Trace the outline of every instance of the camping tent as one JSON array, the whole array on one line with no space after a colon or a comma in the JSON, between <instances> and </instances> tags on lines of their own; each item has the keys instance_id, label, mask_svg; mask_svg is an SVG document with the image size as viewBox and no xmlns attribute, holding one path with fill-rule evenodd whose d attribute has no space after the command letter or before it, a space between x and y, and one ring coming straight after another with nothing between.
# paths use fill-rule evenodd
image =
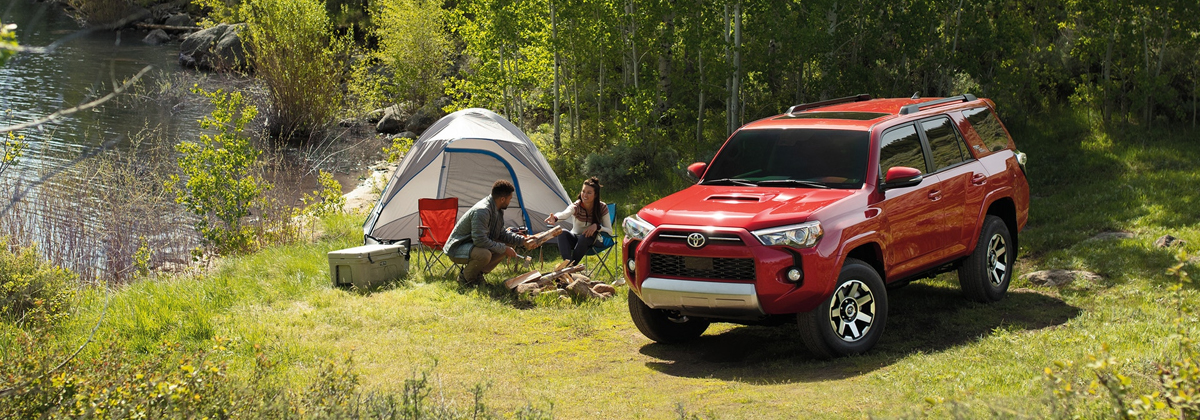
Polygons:
<instances>
[{"instance_id":1,"label":"camping tent","mask_svg":"<svg viewBox=\"0 0 1200 420\"><path fill-rule=\"evenodd\" d=\"M417 239L418 213L418 198L458 197L460 216L481 199L490 193L492 184L499 179L511 180L516 188L513 201L504 213L506 226L526 227L531 234L546 230L544 219L551 213L561 211L572 201L546 160L533 143L522 131L502 116L486 109L470 108L449 114L432 125L414 143L386 187L364 225L364 243L390 242L405 238Z\"/></svg>"}]
</instances>

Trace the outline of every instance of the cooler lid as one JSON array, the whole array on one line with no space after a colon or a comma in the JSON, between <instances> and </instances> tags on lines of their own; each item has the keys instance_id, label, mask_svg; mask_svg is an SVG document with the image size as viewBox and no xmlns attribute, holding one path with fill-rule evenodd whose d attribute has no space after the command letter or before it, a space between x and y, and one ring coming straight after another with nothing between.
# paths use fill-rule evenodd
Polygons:
<instances>
[{"instance_id":1,"label":"cooler lid","mask_svg":"<svg viewBox=\"0 0 1200 420\"><path fill-rule=\"evenodd\" d=\"M378 259L395 257L405 255L407 249L402 245L394 245L373 244L369 245L365 245L339 250L328 252L329 257L372 259Z\"/></svg>"}]
</instances>

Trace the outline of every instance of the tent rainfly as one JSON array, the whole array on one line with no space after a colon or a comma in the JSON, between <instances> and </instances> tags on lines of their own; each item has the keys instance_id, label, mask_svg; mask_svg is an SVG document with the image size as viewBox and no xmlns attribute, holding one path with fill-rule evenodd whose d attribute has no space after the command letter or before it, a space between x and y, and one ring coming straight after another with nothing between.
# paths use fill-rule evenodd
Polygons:
<instances>
[{"instance_id":1,"label":"tent rainfly","mask_svg":"<svg viewBox=\"0 0 1200 420\"><path fill-rule=\"evenodd\" d=\"M486 109L472 108L454 112L437 121L416 140L387 185L364 225L364 244L389 243L405 238L416 239L419 222L417 199L458 197L460 216L490 192L492 184L499 179L509 180L516 188L513 201L505 212L505 226L526 227L531 234L547 230L544 220L551 213L561 211L572 201L544 157L530 139L518 128L502 116Z\"/></svg>"}]
</instances>

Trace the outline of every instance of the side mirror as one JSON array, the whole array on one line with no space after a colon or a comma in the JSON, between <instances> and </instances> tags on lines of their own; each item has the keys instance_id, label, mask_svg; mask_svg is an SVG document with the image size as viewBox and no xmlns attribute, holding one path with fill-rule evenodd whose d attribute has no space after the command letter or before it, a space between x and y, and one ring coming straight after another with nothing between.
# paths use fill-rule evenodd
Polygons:
<instances>
[{"instance_id":1,"label":"side mirror","mask_svg":"<svg viewBox=\"0 0 1200 420\"><path fill-rule=\"evenodd\" d=\"M887 172L881 190L896 188L901 188L914 186L920 184L923 179L923 175L918 169L910 167L891 167Z\"/></svg>"},{"instance_id":2,"label":"side mirror","mask_svg":"<svg viewBox=\"0 0 1200 420\"><path fill-rule=\"evenodd\" d=\"M696 181L704 177L707 168L707 164L703 162L697 162L692 164L687 167L688 173L692 175Z\"/></svg>"}]
</instances>

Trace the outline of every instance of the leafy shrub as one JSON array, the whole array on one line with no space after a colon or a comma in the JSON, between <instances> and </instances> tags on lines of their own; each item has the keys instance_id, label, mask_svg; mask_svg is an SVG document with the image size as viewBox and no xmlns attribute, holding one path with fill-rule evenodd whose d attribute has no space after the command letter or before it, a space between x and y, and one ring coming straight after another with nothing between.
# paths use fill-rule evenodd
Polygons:
<instances>
[{"instance_id":1,"label":"leafy shrub","mask_svg":"<svg viewBox=\"0 0 1200 420\"><path fill-rule=\"evenodd\" d=\"M1186 252L1180 251L1176 258L1180 262L1168 270L1168 274L1176 276L1180 281L1170 288L1176 295L1178 316L1175 320L1176 333L1173 337L1179 340L1177 357L1157 365L1157 383L1148 385L1155 390L1147 392L1139 392L1133 376L1123 371L1124 366L1114 357L1108 355L1108 345L1103 346L1102 354L1089 356L1085 374L1094 377L1086 387L1075 386L1079 373L1072 361L1056 362L1054 367L1045 368L1044 375L1052 390L1054 410L1063 418L1076 418L1080 416L1079 407L1091 398L1104 396L1114 417L1127 419L1144 418L1167 418L1192 419L1200 417L1200 348L1185 328L1184 317L1191 313L1191 308L1181 292L1191 279L1183 268L1188 260Z\"/></svg>"},{"instance_id":2,"label":"leafy shrub","mask_svg":"<svg viewBox=\"0 0 1200 420\"><path fill-rule=\"evenodd\" d=\"M317 0L247 0L242 6L241 15L246 17L251 29L249 38L256 75L266 84L273 105L271 123L273 133L286 138L296 138L325 127L342 107L342 84L346 71L345 64L350 42L348 37L335 35L323 3Z\"/></svg>"},{"instance_id":3,"label":"leafy shrub","mask_svg":"<svg viewBox=\"0 0 1200 420\"><path fill-rule=\"evenodd\" d=\"M632 146L619 145L600 152L589 154L584 160L581 170L583 176L598 176L607 187L625 187L633 184L638 179L657 179L678 165L678 154L668 148L661 149L646 145Z\"/></svg>"},{"instance_id":4,"label":"leafy shrub","mask_svg":"<svg viewBox=\"0 0 1200 420\"><path fill-rule=\"evenodd\" d=\"M165 343L147 355L130 354L114 343L102 346L97 355L74 360L67 349L44 345L49 338L23 334L0 334L0 342L13 351L5 354L0 365L0 418L63 418L80 419L171 418L474 418L550 418L549 413L527 406L509 416L503 416L489 409L483 402L483 386L475 386L474 405L459 409L428 398L434 392L427 370L405 381L402 394L363 392L352 359L323 361L307 388L294 389L278 363L255 344L255 365L248 378L232 374L228 368L229 359L242 344L216 337L209 349L189 350L179 344Z\"/></svg>"},{"instance_id":5,"label":"leafy shrub","mask_svg":"<svg viewBox=\"0 0 1200 420\"><path fill-rule=\"evenodd\" d=\"M393 139L392 144L382 149L383 153L387 156L386 160L389 162L400 162L410 149L414 141L413 139L397 137Z\"/></svg>"},{"instance_id":6,"label":"leafy shrub","mask_svg":"<svg viewBox=\"0 0 1200 420\"><path fill-rule=\"evenodd\" d=\"M366 110L406 100L415 100L428 104L444 93L442 80L448 68L452 45L445 28L446 20L441 1L421 0L380 0L371 12L372 21L376 24L371 34L378 40L378 48L370 52L365 59L355 65L351 90Z\"/></svg>"},{"instance_id":7,"label":"leafy shrub","mask_svg":"<svg viewBox=\"0 0 1200 420\"><path fill-rule=\"evenodd\" d=\"M303 212L310 214L316 217L323 217L328 215L340 213L344 209L346 200L342 193L340 183L329 173L323 171L319 171L318 176L318 182L321 188L305 195L302 200L303 206Z\"/></svg>"},{"instance_id":8,"label":"leafy shrub","mask_svg":"<svg viewBox=\"0 0 1200 420\"><path fill-rule=\"evenodd\" d=\"M16 52L18 45L15 32L16 26L15 24L5 24L0 21L0 66L3 66L9 57L13 56Z\"/></svg>"},{"instance_id":9,"label":"leafy shrub","mask_svg":"<svg viewBox=\"0 0 1200 420\"><path fill-rule=\"evenodd\" d=\"M18 325L40 326L45 325L52 325L67 315L70 303L74 295L73 284L76 277L72 272L44 261L33 247L12 249L5 238L0 238L0 320Z\"/></svg>"},{"instance_id":10,"label":"leafy shrub","mask_svg":"<svg viewBox=\"0 0 1200 420\"><path fill-rule=\"evenodd\" d=\"M218 135L202 134L199 143L184 142L177 145L176 150L181 154L176 161L187 182L182 181L179 175L173 175L166 185L176 193L176 201L198 217L196 229L206 241L221 253L251 249L253 242L253 230L243 222L256 205L261 206L260 196L272 186L259 177L252 175L260 153L242 133L246 124L257 115L257 107L246 104L240 92L227 93L223 91L207 92L197 88L194 92L204 94L216 107L212 114L201 120L201 128L218 130Z\"/></svg>"}]
</instances>

